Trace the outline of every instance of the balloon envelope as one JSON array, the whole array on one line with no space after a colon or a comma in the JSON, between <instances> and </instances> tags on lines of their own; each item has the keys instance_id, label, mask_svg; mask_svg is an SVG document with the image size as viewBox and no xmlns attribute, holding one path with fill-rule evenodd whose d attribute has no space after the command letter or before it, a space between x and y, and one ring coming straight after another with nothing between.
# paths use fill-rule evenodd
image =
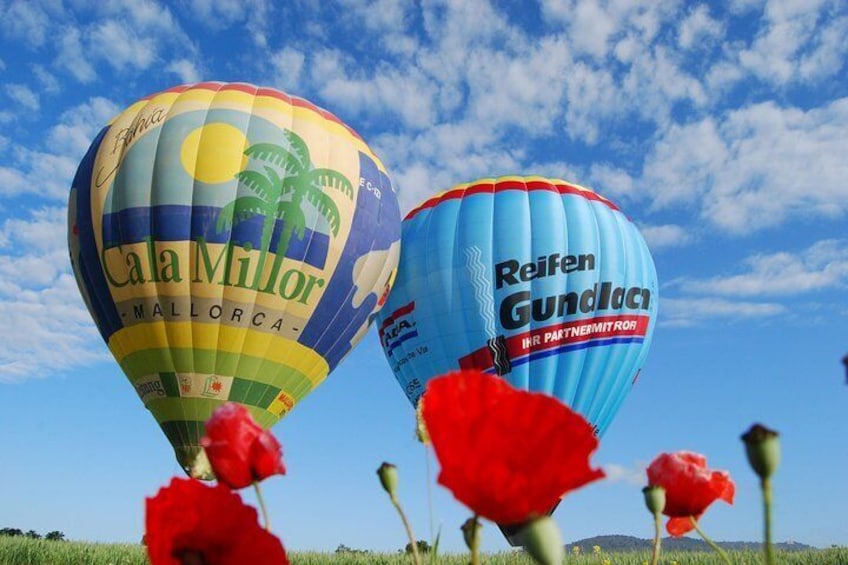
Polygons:
<instances>
[{"instance_id":1,"label":"balloon envelope","mask_svg":"<svg viewBox=\"0 0 848 565\"><path fill-rule=\"evenodd\" d=\"M245 84L205 83L171 89L135 102L100 132L82 161L73 182L69 204L69 244L74 272L81 292L101 334L137 392L174 447L179 462L187 469L197 452L205 422L215 407L227 400L245 404L261 424L268 428L318 385L362 337L393 282L399 250L400 217L395 193L383 165L358 135L329 112L278 91Z\"/></svg>"},{"instance_id":2,"label":"balloon envelope","mask_svg":"<svg viewBox=\"0 0 848 565\"><path fill-rule=\"evenodd\" d=\"M455 369L474 368L501 375L517 388L553 395L585 417L603 435L644 364L653 331L657 309L657 278L650 252L635 226L614 204L590 190L563 181L534 177L504 177L460 185L428 200L410 212L402 223L402 251L396 284L378 318L379 335L386 356L397 379L414 406L431 378Z\"/></svg>"}]
</instances>

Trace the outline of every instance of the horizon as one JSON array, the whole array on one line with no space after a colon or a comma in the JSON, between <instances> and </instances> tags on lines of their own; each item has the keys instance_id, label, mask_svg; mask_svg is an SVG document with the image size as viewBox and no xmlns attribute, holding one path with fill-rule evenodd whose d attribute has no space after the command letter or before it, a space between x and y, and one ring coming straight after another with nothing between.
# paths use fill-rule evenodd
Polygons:
<instances>
[{"instance_id":1,"label":"horizon","mask_svg":"<svg viewBox=\"0 0 848 565\"><path fill-rule=\"evenodd\" d=\"M541 0L518 9L490 1L401 3L345 0L278 7L271 0L166 2L118 0L97 4L10 0L0 4L0 380L0 422L5 448L0 464L0 527L64 532L70 540L137 543L143 532L143 501L181 471L170 445L103 343L80 296L67 256L67 204L73 174L99 129L135 100L178 85L213 80L271 86L327 109L358 133L385 165L400 203L401 216L440 191L477 179L507 175L542 175L590 187L619 206L645 237L657 268L659 315L645 367L591 459L608 477L566 496L554 516L565 540L582 540L598 530L650 537L653 525L642 499L646 465L661 452L689 450L705 454L710 468L728 470L738 487L735 505L715 502L700 522L712 539L762 539L759 482L748 466L740 436L755 421L781 432L783 459L775 477L774 537L822 548L848 544L845 431L848 427L848 389L842 359L848 351L848 158L848 6L841 1L739 0L691 4L681 1ZM373 328L322 384L271 429L281 443L288 474L262 484L275 532L290 551L331 551L339 545L390 552L407 544L404 530L374 473L383 460L399 466L401 500L418 538L432 541L440 527L445 551L464 551L459 525L471 514L436 482L438 463L416 440L414 410L393 375ZM509 549L495 525L484 523L483 551Z\"/></svg>"}]
</instances>

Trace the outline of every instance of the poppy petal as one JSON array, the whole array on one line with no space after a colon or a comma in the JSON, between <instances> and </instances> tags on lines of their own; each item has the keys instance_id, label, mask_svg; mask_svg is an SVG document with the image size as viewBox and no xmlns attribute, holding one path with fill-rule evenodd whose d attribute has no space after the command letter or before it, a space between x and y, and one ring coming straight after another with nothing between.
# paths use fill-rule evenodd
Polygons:
<instances>
[{"instance_id":1,"label":"poppy petal","mask_svg":"<svg viewBox=\"0 0 848 565\"><path fill-rule=\"evenodd\" d=\"M663 512L666 516L688 520L690 516L700 516L715 500L720 499L732 505L735 492L735 485L726 471L714 471L706 468L706 458L702 455L686 451L674 453L663 453L656 457L647 469L648 485L664 487L666 495L666 503ZM674 528L681 528L679 524Z\"/></svg>"},{"instance_id":2,"label":"poppy petal","mask_svg":"<svg viewBox=\"0 0 848 565\"><path fill-rule=\"evenodd\" d=\"M693 530L694 526L692 525L690 517L675 517L669 519L666 525L666 528L669 534L674 537L680 537Z\"/></svg>"},{"instance_id":3,"label":"poppy petal","mask_svg":"<svg viewBox=\"0 0 848 565\"><path fill-rule=\"evenodd\" d=\"M550 512L564 494L604 476L603 470L590 468L589 457L599 444L591 427L582 417L551 396L517 390L503 379L475 371L459 371L431 380L423 397L422 413L431 442L441 467L438 482L453 492L454 496L478 514L501 524L516 524Z\"/></svg>"},{"instance_id":4,"label":"poppy petal","mask_svg":"<svg viewBox=\"0 0 848 565\"><path fill-rule=\"evenodd\" d=\"M235 403L227 402L216 409L206 424L206 435L200 440L217 480L235 490L247 487L255 481L260 481L274 474L285 474L280 444L272 434L257 424L247 408Z\"/></svg>"},{"instance_id":5,"label":"poppy petal","mask_svg":"<svg viewBox=\"0 0 848 565\"><path fill-rule=\"evenodd\" d=\"M210 564L237 563L274 563L288 565L287 555L279 539L259 525L256 509L244 504L239 496L224 485L207 486L196 480L174 478L168 486L162 488L155 496L146 499L145 526L145 538L149 558L152 565L179 565L188 555Z\"/></svg>"}]
</instances>

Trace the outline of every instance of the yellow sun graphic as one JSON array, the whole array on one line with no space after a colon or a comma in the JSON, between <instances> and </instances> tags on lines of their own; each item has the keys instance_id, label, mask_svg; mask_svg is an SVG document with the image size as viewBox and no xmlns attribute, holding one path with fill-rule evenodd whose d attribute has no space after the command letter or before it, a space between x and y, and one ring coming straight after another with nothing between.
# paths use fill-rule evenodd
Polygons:
<instances>
[{"instance_id":1,"label":"yellow sun graphic","mask_svg":"<svg viewBox=\"0 0 848 565\"><path fill-rule=\"evenodd\" d=\"M243 154L248 145L248 140L238 128L226 123L209 123L195 129L186 136L181 148L181 162L187 173L194 178L203 182L213 184L232 180L237 173L245 168L247 161L247 156Z\"/></svg>"}]
</instances>

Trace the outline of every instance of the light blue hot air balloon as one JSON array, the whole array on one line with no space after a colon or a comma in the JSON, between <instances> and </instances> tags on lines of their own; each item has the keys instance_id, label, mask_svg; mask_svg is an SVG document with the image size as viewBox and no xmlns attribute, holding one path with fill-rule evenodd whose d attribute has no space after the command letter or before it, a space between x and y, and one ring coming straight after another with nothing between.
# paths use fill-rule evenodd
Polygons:
<instances>
[{"instance_id":1,"label":"light blue hot air balloon","mask_svg":"<svg viewBox=\"0 0 848 565\"><path fill-rule=\"evenodd\" d=\"M520 389L550 394L582 414L602 436L637 378L646 358L656 320L658 298L656 269L645 242L635 225L611 202L588 189L567 182L536 177L501 177L460 185L425 201L407 215L402 224L401 257L396 283L378 318L379 336L391 368L412 404L416 405L429 379L459 368L476 368L501 376Z\"/></svg>"},{"instance_id":2,"label":"light blue hot air balloon","mask_svg":"<svg viewBox=\"0 0 848 565\"><path fill-rule=\"evenodd\" d=\"M611 202L588 189L567 182L536 177L501 177L460 185L427 200L410 212L402 223L401 254L397 280L378 318L379 337L390 366L414 407L430 379L456 369L476 368L502 377L518 388L552 395L583 415L602 436L640 373L647 355L657 317L658 287L655 266L645 242L635 225ZM501 526L505 536L515 545L518 526Z\"/></svg>"}]
</instances>

